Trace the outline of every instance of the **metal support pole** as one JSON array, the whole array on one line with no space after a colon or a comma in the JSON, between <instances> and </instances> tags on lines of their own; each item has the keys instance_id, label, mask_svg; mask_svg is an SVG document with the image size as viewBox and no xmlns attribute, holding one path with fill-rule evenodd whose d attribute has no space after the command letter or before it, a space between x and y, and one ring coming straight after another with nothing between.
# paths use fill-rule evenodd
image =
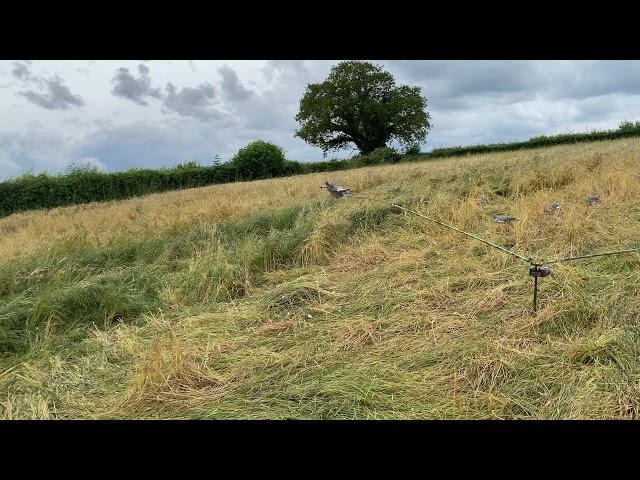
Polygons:
<instances>
[{"instance_id":1,"label":"metal support pole","mask_svg":"<svg viewBox=\"0 0 640 480\"><path fill-rule=\"evenodd\" d=\"M538 288L538 278L548 276L551 272L548 266L543 266L540 264L532 263L532 269L531 267L529 273L534 279L534 284L533 307L533 314L535 315L537 312Z\"/></svg>"}]
</instances>

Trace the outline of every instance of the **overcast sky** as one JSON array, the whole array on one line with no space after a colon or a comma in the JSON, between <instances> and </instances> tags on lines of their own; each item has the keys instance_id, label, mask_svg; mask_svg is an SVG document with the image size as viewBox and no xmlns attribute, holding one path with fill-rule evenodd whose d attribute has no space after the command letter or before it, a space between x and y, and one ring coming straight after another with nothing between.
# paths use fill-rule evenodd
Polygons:
<instances>
[{"instance_id":1,"label":"overcast sky","mask_svg":"<svg viewBox=\"0 0 640 480\"><path fill-rule=\"evenodd\" d=\"M217 153L225 161L250 141L261 139L274 142L284 148L289 159L303 161L322 160L322 152L293 136L298 125L294 118L307 83L323 81L336 61L129 61L0 61L0 180L27 172L61 172L70 163L93 163L106 172L132 168L170 166L193 159L207 165ZM393 74L400 83L420 86L427 99L433 125L422 150L436 147L521 140L535 135L616 127L623 120L640 120L640 61L393 61L375 61ZM344 158L352 152L342 151L334 156Z\"/></svg>"}]
</instances>

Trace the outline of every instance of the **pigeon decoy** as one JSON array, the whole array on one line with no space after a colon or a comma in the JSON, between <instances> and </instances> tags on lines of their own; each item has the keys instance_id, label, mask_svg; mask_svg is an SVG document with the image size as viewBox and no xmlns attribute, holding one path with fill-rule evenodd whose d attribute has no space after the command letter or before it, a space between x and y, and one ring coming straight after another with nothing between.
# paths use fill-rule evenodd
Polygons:
<instances>
[{"instance_id":1,"label":"pigeon decoy","mask_svg":"<svg viewBox=\"0 0 640 480\"><path fill-rule=\"evenodd\" d=\"M495 217L495 221L498 223L506 224L507 223L513 222L518 220L518 218L512 216L506 215L499 215Z\"/></svg>"},{"instance_id":2,"label":"pigeon decoy","mask_svg":"<svg viewBox=\"0 0 640 480\"><path fill-rule=\"evenodd\" d=\"M325 182L323 186L320 187L322 188L326 188L333 197L338 198L345 196L347 194L352 193L352 190L350 189L337 186L329 182Z\"/></svg>"},{"instance_id":3,"label":"pigeon decoy","mask_svg":"<svg viewBox=\"0 0 640 480\"><path fill-rule=\"evenodd\" d=\"M545 207L545 212L549 214L553 214L557 213L560 209L560 203L558 202L553 202L551 203Z\"/></svg>"},{"instance_id":4,"label":"pigeon decoy","mask_svg":"<svg viewBox=\"0 0 640 480\"><path fill-rule=\"evenodd\" d=\"M589 205L593 205L601 203L600 194L594 194L596 195L589 196L586 200Z\"/></svg>"}]
</instances>

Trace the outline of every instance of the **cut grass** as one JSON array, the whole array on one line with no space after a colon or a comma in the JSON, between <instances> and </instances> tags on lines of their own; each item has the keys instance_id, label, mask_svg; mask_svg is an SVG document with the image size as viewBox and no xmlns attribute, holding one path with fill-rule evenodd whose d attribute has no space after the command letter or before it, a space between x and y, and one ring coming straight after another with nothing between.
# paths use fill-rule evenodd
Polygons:
<instances>
[{"instance_id":1,"label":"cut grass","mask_svg":"<svg viewBox=\"0 0 640 480\"><path fill-rule=\"evenodd\" d=\"M637 418L640 403L639 254L558 265L542 282L540 312L531 316L531 285L527 264L444 228L386 206L353 198L332 200L318 187L327 179L465 228L501 245L545 259L629 246L636 241L640 220L640 140L626 140L397 165L265 181L211 187L104 204L15 215L1 220L0 253L0 418ZM508 227L496 225L493 214L515 214L521 221ZM563 210L553 217L542 213L545 204L559 200ZM583 199L596 191L602 194L602 205L588 207ZM491 202L480 206L479 195L486 194Z\"/></svg>"}]
</instances>

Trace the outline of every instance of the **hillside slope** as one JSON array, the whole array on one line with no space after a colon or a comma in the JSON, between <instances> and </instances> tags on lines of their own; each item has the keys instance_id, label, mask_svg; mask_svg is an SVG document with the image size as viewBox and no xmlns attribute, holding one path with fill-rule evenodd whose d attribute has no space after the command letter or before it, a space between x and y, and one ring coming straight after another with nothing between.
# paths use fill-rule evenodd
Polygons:
<instances>
[{"instance_id":1,"label":"hillside slope","mask_svg":"<svg viewBox=\"0 0 640 480\"><path fill-rule=\"evenodd\" d=\"M637 246L640 223L640 139L622 140L448 159L192 189L124 201L18 214L0 220L0 379L0 418L636 418L640 405L639 254L560 264L541 283L540 312L531 316L531 282L526 264L487 246L383 204L354 198L332 199L319 187L326 179L376 198L392 201L473 232L515 251L546 258ZM509 226L495 224L494 214L513 214L521 220ZM559 215L543 214L544 205L555 199L563 205ZM585 196L599 191L602 204L587 206ZM487 206L477 202L481 193L490 197Z\"/></svg>"}]
</instances>

